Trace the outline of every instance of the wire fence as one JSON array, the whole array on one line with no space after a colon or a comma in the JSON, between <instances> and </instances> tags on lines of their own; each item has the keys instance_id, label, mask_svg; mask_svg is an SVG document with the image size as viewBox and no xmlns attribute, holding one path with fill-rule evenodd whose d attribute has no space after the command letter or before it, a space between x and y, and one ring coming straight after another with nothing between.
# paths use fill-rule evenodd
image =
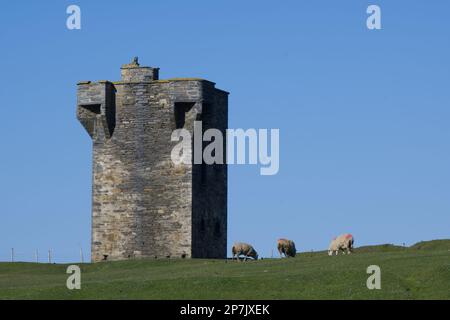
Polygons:
<instances>
[{"instance_id":1,"label":"wire fence","mask_svg":"<svg viewBox=\"0 0 450 320\"><path fill-rule=\"evenodd\" d=\"M57 263L90 263L90 254L81 247L74 250L63 252L59 250L49 249L36 249L33 251L25 251L11 247L9 250L1 249L0 252L0 262L21 262L44 263L48 263L52 264ZM277 258L279 253L272 250L271 251L267 258ZM408 246L404 242L396 245L406 248ZM304 251L304 253L312 253L320 251L311 249L310 251Z\"/></svg>"},{"instance_id":2,"label":"wire fence","mask_svg":"<svg viewBox=\"0 0 450 320\"><path fill-rule=\"evenodd\" d=\"M15 248L11 248L7 253L4 249L0 253L0 262L22 262L45 263L64 263L73 262L82 263L89 262L89 256L84 252L82 248L79 249L70 253L57 251L53 249L36 249L33 251L22 251Z\"/></svg>"}]
</instances>

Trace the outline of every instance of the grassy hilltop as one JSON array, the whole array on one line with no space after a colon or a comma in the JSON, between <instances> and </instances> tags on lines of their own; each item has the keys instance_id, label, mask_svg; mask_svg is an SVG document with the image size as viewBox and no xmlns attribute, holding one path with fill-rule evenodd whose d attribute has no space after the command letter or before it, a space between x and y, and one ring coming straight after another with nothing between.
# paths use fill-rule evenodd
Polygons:
<instances>
[{"instance_id":1,"label":"grassy hilltop","mask_svg":"<svg viewBox=\"0 0 450 320\"><path fill-rule=\"evenodd\" d=\"M99 263L95 264L79 264L82 271L82 290L68 290L65 284L68 276L65 272L68 265L56 265L25 263L0 263L0 299L450 299L450 240L437 240L419 243L409 248L386 245L357 248L355 254L329 257L324 252L316 253L303 253L292 259L267 259L245 263L241 262L220 260L168 260L141 260ZM366 268L373 264L381 267L382 290L368 290L366 286L367 277Z\"/></svg>"}]
</instances>

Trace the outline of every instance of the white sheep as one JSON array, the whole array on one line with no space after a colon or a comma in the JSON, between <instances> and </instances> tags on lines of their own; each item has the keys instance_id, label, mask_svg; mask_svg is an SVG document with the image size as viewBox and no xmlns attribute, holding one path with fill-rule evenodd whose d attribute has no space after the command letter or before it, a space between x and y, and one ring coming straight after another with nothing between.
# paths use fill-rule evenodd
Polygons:
<instances>
[{"instance_id":1,"label":"white sheep","mask_svg":"<svg viewBox=\"0 0 450 320\"><path fill-rule=\"evenodd\" d=\"M232 249L232 260L236 257L239 261L239 255L244 255L245 257L244 261L246 261L249 256L255 260L259 259L258 258L258 255L256 251L250 244L237 242L239 243L237 243L233 244Z\"/></svg>"},{"instance_id":2,"label":"white sheep","mask_svg":"<svg viewBox=\"0 0 450 320\"><path fill-rule=\"evenodd\" d=\"M344 234L337 237L335 238L331 241L328 252L328 255L332 256L334 252L335 252L337 256L339 252L341 249L345 255L345 251L349 254L353 251L354 237L350 234Z\"/></svg>"}]
</instances>

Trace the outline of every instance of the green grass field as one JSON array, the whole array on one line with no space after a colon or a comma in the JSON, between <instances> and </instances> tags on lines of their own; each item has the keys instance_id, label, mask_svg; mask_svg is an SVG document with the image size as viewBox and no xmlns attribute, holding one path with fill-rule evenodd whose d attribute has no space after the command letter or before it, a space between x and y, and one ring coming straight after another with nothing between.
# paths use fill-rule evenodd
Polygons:
<instances>
[{"instance_id":1,"label":"green grass field","mask_svg":"<svg viewBox=\"0 0 450 320\"><path fill-rule=\"evenodd\" d=\"M244 262L217 260L141 260L87 264L79 264L82 272L82 290L67 290L66 285L66 265L56 265L25 263L0 263L0 299L450 299L450 240L436 240L420 243L408 248L386 245L357 248L353 255L327 256L325 252L299 254L296 258L284 259L268 259ZM381 269L382 290L367 290L366 283L368 276L366 270L369 265L378 265Z\"/></svg>"}]
</instances>

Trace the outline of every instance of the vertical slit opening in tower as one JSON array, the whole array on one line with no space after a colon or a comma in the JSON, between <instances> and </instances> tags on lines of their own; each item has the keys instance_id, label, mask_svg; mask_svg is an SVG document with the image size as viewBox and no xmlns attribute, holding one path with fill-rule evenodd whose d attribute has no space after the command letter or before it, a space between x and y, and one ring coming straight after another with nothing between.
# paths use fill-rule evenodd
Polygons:
<instances>
[{"instance_id":1,"label":"vertical slit opening in tower","mask_svg":"<svg viewBox=\"0 0 450 320\"><path fill-rule=\"evenodd\" d=\"M195 102L176 102L174 107L174 111L175 123L176 129L180 129L184 127L185 123L185 121L186 113L190 111L195 104Z\"/></svg>"}]
</instances>

